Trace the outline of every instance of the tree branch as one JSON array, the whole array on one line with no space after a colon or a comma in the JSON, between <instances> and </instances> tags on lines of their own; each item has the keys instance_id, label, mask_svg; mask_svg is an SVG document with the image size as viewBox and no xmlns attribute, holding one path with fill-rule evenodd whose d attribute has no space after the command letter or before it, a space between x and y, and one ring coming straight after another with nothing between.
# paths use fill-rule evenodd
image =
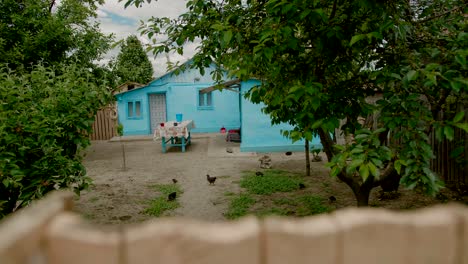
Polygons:
<instances>
[{"instance_id":1,"label":"tree branch","mask_svg":"<svg viewBox=\"0 0 468 264\"><path fill-rule=\"evenodd\" d=\"M333 7L329 20L332 20L334 17L336 13L337 5L337 0L335 0L333 4Z\"/></svg>"},{"instance_id":2,"label":"tree branch","mask_svg":"<svg viewBox=\"0 0 468 264\"><path fill-rule=\"evenodd\" d=\"M463 9L461 8L465 8L468 4L464 4L464 5L457 7L442 13L426 18L422 20L416 21L416 22L420 24L425 23L429 21L443 16L451 13Z\"/></svg>"},{"instance_id":3,"label":"tree branch","mask_svg":"<svg viewBox=\"0 0 468 264\"><path fill-rule=\"evenodd\" d=\"M49 13L51 13L54 5L55 5L56 1L57 0L52 0L49 6Z\"/></svg>"},{"instance_id":4,"label":"tree branch","mask_svg":"<svg viewBox=\"0 0 468 264\"><path fill-rule=\"evenodd\" d=\"M382 182L383 182L391 176L395 169L394 168L394 162L392 161L390 162L389 162L381 174L379 178L379 180L373 182L373 186L376 187L382 184Z\"/></svg>"}]
</instances>

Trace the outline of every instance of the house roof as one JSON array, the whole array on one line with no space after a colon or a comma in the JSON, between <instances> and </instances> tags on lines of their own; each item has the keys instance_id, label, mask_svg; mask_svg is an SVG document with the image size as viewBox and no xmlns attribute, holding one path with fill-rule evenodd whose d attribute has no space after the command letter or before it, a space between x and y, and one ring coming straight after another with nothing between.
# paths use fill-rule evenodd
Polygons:
<instances>
[{"instance_id":1,"label":"house roof","mask_svg":"<svg viewBox=\"0 0 468 264\"><path fill-rule=\"evenodd\" d=\"M145 86L145 84L143 84L135 82L129 81L127 81L123 83L116 87L114 94L114 95L119 94L130 90L124 90L125 88L132 85L135 87L131 89L132 91L133 89ZM122 91L123 89L124 91Z\"/></svg>"},{"instance_id":2,"label":"house roof","mask_svg":"<svg viewBox=\"0 0 468 264\"><path fill-rule=\"evenodd\" d=\"M174 73L177 69L178 68L176 68L158 77L154 78L149 82L146 84L139 84L142 85L131 90L119 92L120 93L116 93L113 95L122 94L136 90L138 90L146 87L150 85L151 83L156 81L162 79L167 76ZM193 60L191 59L189 59L180 66L187 64ZM125 85L126 83L123 84L118 87Z\"/></svg>"}]
</instances>

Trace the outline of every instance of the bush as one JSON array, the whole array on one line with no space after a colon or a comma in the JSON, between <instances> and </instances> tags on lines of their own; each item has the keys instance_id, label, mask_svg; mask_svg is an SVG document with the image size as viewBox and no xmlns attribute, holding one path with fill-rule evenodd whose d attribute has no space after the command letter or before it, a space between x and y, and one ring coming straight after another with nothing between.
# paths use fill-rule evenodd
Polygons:
<instances>
[{"instance_id":1,"label":"bush","mask_svg":"<svg viewBox=\"0 0 468 264\"><path fill-rule=\"evenodd\" d=\"M77 192L87 187L90 181L85 175L85 169L81 162L82 158L78 152L90 144L89 135L92 131L92 125L96 112L103 106L110 102L111 94L104 85L97 86L89 72L73 65L54 69L39 66L30 72L20 75L5 68L0 69L0 218L28 204L34 199L42 197L46 193L55 189L71 187Z\"/></svg>"}]
</instances>

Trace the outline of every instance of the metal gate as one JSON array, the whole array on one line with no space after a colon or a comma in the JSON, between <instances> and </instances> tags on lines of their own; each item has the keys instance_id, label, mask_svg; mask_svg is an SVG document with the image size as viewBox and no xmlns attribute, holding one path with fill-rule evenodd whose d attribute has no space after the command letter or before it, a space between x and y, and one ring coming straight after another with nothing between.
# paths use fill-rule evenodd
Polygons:
<instances>
[{"instance_id":1,"label":"metal gate","mask_svg":"<svg viewBox=\"0 0 468 264\"><path fill-rule=\"evenodd\" d=\"M164 94L150 94L149 97L150 113L150 117L151 133L153 133L156 128L157 128L159 124L166 121L166 95Z\"/></svg>"}]
</instances>

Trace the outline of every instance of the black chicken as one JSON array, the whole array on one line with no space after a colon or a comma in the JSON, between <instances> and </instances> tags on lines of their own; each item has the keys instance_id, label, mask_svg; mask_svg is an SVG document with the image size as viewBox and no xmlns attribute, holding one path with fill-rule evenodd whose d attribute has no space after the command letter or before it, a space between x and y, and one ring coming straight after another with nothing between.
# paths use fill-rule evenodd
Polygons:
<instances>
[{"instance_id":1,"label":"black chicken","mask_svg":"<svg viewBox=\"0 0 468 264\"><path fill-rule=\"evenodd\" d=\"M285 151L285 155L289 156L292 155L292 152L290 151L286 152Z\"/></svg>"},{"instance_id":2,"label":"black chicken","mask_svg":"<svg viewBox=\"0 0 468 264\"><path fill-rule=\"evenodd\" d=\"M208 181L210 185L214 185L215 181L216 181L216 177L210 177L207 173L206 177L207 175L207 181Z\"/></svg>"},{"instance_id":3,"label":"black chicken","mask_svg":"<svg viewBox=\"0 0 468 264\"><path fill-rule=\"evenodd\" d=\"M168 195L168 199L166 200L170 201L174 201L176 199L177 193L175 192L173 192Z\"/></svg>"},{"instance_id":4,"label":"black chicken","mask_svg":"<svg viewBox=\"0 0 468 264\"><path fill-rule=\"evenodd\" d=\"M264 174L262 172L258 171L254 174L256 174L256 176L264 176Z\"/></svg>"},{"instance_id":5,"label":"black chicken","mask_svg":"<svg viewBox=\"0 0 468 264\"><path fill-rule=\"evenodd\" d=\"M172 181L175 185L178 181L176 179L172 179Z\"/></svg>"},{"instance_id":6,"label":"black chicken","mask_svg":"<svg viewBox=\"0 0 468 264\"><path fill-rule=\"evenodd\" d=\"M301 189L305 189L306 187L303 183L299 183L299 188Z\"/></svg>"},{"instance_id":7,"label":"black chicken","mask_svg":"<svg viewBox=\"0 0 468 264\"><path fill-rule=\"evenodd\" d=\"M329 199L330 202L335 202L336 200L337 199L333 196L330 196Z\"/></svg>"}]
</instances>

